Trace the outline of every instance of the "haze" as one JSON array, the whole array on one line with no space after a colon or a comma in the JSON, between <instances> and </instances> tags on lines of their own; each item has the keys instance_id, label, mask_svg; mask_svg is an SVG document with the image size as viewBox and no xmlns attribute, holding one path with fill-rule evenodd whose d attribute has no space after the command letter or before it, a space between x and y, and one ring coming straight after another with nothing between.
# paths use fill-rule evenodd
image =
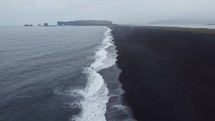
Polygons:
<instances>
[{"instance_id":1,"label":"haze","mask_svg":"<svg viewBox=\"0 0 215 121\"><path fill-rule=\"evenodd\" d=\"M22 25L27 23L30 24L41 24L45 22L52 24L56 24L57 21L62 20L62 21L77 20L81 19L86 20L86 19L109 20L113 21L114 23L125 24L146 23L151 21L160 20L168 20L172 19L177 20L177 19L184 20L215 21L215 14L213 14L215 11L215 0L0 0L0 14L1 18L0 25Z\"/></svg>"}]
</instances>

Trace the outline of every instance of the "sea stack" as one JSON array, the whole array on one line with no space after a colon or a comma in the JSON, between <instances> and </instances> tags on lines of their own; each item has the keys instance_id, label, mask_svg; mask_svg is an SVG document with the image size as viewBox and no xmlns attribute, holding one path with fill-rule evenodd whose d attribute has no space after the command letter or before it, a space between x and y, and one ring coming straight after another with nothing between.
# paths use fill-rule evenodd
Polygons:
<instances>
[{"instance_id":1,"label":"sea stack","mask_svg":"<svg viewBox=\"0 0 215 121\"><path fill-rule=\"evenodd\" d=\"M45 28L46 27L49 26L48 23L44 23Z\"/></svg>"}]
</instances>

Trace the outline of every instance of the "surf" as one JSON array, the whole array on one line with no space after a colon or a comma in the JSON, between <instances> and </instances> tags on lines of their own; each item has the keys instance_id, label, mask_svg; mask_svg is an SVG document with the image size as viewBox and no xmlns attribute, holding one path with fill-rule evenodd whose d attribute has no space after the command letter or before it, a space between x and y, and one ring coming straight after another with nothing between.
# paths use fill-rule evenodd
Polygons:
<instances>
[{"instance_id":1,"label":"surf","mask_svg":"<svg viewBox=\"0 0 215 121\"><path fill-rule=\"evenodd\" d=\"M106 27L106 31L104 33L104 38L101 44L96 51L94 56L95 60L89 67L85 68L84 73L86 73L87 77L87 83L85 89L77 91L83 96L83 98L80 102L80 107L81 105L82 110L79 116L72 117L71 121L106 121L105 115L107 107L107 105L109 98L108 93L109 95L109 91L105 82L103 78L98 72L103 69L108 68L115 64L116 60L115 58L108 58L108 52L105 50L109 47L113 45L112 40L111 29Z\"/></svg>"}]
</instances>

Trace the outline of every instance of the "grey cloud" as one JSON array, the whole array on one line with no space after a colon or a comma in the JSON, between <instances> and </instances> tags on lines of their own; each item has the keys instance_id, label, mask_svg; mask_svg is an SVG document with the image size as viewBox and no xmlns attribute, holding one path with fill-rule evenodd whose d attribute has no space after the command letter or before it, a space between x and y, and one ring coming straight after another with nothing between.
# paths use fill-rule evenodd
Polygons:
<instances>
[{"instance_id":1,"label":"grey cloud","mask_svg":"<svg viewBox=\"0 0 215 121\"><path fill-rule=\"evenodd\" d=\"M59 20L65 20L88 19L103 19L112 20L113 22L125 24L128 23L145 23L150 21L168 19L184 19L207 20L215 20L215 15L212 14L215 12L215 6L214 8L215 0L0 0L0 14L1 18L0 25L7 25L13 23L17 25L21 25L25 23L30 23L37 24L47 22L54 24Z\"/></svg>"}]
</instances>

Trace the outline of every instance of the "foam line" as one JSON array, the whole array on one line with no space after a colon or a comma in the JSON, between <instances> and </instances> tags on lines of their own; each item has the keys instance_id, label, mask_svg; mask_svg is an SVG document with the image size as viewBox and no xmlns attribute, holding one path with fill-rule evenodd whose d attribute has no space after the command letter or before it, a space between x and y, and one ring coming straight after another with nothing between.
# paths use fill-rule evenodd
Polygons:
<instances>
[{"instance_id":1,"label":"foam line","mask_svg":"<svg viewBox=\"0 0 215 121\"><path fill-rule=\"evenodd\" d=\"M87 82L86 87L81 93L81 96L82 94L84 98L83 99L80 103L82 107L82 111L80 115L72 118L72 121L106 121L105 115L106 111L106 105L108 102L109 98L108 94L109 92L103 77L97 72L103 69L108 68L114 65L116 61L116 58L110 58L106 55L109 53L105 50L109 47L113 45L112 42L112 38L113 40L111 33L111 29L107 28L107 29L104 34L105 37L104 38L98 50L95 54L95 60L90 66L85 69L85 73L87 74L88 78Z\"/></svg>"}]
</instances>

